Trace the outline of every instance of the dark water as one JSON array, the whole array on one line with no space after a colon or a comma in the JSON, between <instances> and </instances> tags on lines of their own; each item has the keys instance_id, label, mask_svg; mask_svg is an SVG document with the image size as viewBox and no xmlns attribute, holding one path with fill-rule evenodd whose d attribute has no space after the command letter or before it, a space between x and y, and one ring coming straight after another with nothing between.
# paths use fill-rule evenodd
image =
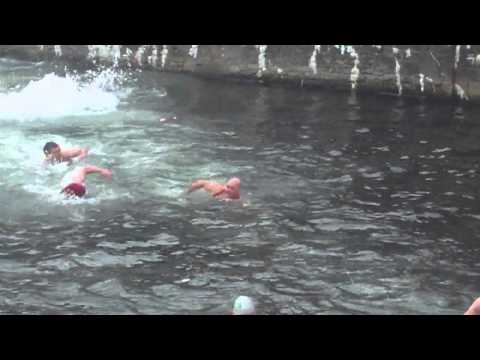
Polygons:
<instances>
[{"instance_id":1,"label":"dark water","mask_svg":"<svg viewBox=\"0 0 480 360\"><path fill-rule=\"evenodd\" d=\"M90 145L94 151L88 162L113 169L115 178L111 185L94 176L88 180L91 200L74 204L50 199L65 168L43 174L30 165L4 165L0 209L0 312L38 314L227 314L236 296L250 295L257 301L259 314L461 314L480 293L478 176L480 152L479 109L378 97L366 97L205 81L178 75L143 73L137 74L129 86L133 89L113 113L99 116L0 122L4 136L3 150L33 152L54 135L71 144ZM182 192L195 178L211 178L223 181L232 175L241 177L243 201L227 203L212 201L200 194L187 198ZM24 184L38 183L38 191Z\"/></svg>"}]
</instances>

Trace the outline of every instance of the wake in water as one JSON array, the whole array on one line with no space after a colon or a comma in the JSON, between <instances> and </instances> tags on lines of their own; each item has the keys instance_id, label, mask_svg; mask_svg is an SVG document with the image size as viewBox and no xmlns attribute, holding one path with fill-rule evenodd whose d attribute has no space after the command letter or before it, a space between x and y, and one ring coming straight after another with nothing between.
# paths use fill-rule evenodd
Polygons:
<instances>
[{"instance_id":1,"label":"wake in water","mask_svg":"<svg viewBox=\"0 0 480 360\"><path fill-rule=\"evenodd\" d=\"M165 88L136 73L109 68L79 74L74 72L61 76L51 73L22 85L14 84L7 93L0 94L0 125L6 130L0 134L0 149L3 153L1 165L8 176L0 181L7 189L14 189L33 207L38 206L47 208L55 205L78 204L77 208L92 204L115 201L141 201L154 198L166 203L183 204L185 188L195 179L204 178L223 180L223 174L236 172L236 168L224 163L213 163L203 160L200 154L191 155L192 144L179 142L178 138L199 137L193 143L206 141L204 132L176 123L164 122L163 103L168 113L171 103L167 100L159 100L167 96ZM45 156L42 152L44 145L52 140L63 148L80 147L90 149L88 159L74 162L73 166L93 165L113 170L115 182L108 184L93 180L87 198L68 200L61 193L60 179L73 168L64 163L46 167L41 166Z\"/></svg>"},{"instance_id":2,"label":"wake in water","mask_svg":"<svg viewBox=\"0 0 480 360\"><path fill-rule=\"evenodd\" d=\"M81 124L79 118L95 117L97 121L106 119L105 116L116 113L121 100L129 95L130 91L127 84L132 82L132 74L110 69L104 69L100 71L90 71L81 75L70 73L63 77L52 73L45 74L41 79L29 81L27 85L16 84L7 93L0 93L0 120L3 130L0 134L0 150L3 154L0 166L5 175L0 183L5 189L23 190L22 195L35 194L48 202L61 203L71 203L72 200L65 199L59 191L59 180L69 168L66 163L46 168L41 165L44 159L42 151L44 144L49 141L54 141L66 147L81 145L90 147L94 161L103 158L105 154L102 142L87 139L73 144L70 138L51 131L52 125L58 129L67 126L74 126L78 129ZM102 198L114 198L115 194L109 189L104 194L102 191ZM91 203L96 199L82 199L81 203ZM89 122L89 128L95 125ZM47 133L41 130L47 127Z\"/></svg>"}]
</instances>

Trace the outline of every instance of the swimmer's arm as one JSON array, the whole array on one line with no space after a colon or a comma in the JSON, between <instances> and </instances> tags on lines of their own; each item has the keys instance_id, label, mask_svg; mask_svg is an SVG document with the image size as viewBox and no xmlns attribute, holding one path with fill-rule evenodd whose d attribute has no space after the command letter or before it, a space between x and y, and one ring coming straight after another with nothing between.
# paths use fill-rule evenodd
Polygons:
<instances>
[{"instance_id":1,"label":"swimmer's arm","mask_svg":"<svg viewBox=\"0 0 480 360\"><path fill-rule=\"evenodd\" d=\"M199 189L203 188L205 186L206 182L205 180L199 180L194 182L193 182L189 189L187 190L187 194L188 194Z\"/></svg>"},{"instance_id":2,"label":"swimmer's arm","mask_svg":"<svg viewBox=\"0 0 480 360\"><path fill-rule=\"evenodd\" d=\"M89 150L90 149L86 148L75 147L75 148L66 149L62 151L62 157L70 159L78 157L78 161L84 159L88 154Z\"/></svg>"},{"instance_id":3,"label":"swimmer's arm","mask_svg":"<svg viewBox=\"0 0 480 360\"><path fill-rule=\"evenodd\" d=\"M90 165L86 165L88 166L83 167L84 174L87 175L93 173L98 173L105 177L109 179L111 179L112 175L112 173L110 170L101 168L96 166Z\"/></svg>"},{"instance_id":4,"label":"swimmer's arm","mask_svg":"<svg viewBox=\"0 0 480 360\"><path fill-rule=\"evenodd\" d=\"M87 157L89 152L89 148L82 148L81 147L80 152L78 159L81 160L82 160Z\"/></svg>"},{"instance_id":5,"label":"swimmer's arm","mask_svg":"<svg viewBox=\"0 0 480 360\"><path fill-rule=\"evenodd\" d=\"M225 188L212 194L213 197L216 197L222 195L224 192L225 194Z\"/></svg>"}]
</instances>

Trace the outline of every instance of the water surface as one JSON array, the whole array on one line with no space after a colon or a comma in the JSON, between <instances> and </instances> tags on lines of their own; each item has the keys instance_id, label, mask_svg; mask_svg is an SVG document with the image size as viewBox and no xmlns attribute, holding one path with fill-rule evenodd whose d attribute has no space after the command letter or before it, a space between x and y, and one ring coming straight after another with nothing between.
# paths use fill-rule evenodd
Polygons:
<instances>
[{"instance_id":1,"label":"water surface","mask_svg":"<svg viewBox=\"0 0 480 360\"><path fill-rule=\"evenodd\" d=\"M66 76L52 65L2 60L0 64L0 231L0 314L226 314L238 294L254 296L261 314L459 314L480 294L478 177L480 152L479 110L443 104L346 94L212 82L179 75L134 71L119 73L112 70ZM69 166L41 167L43 144L53 140L65 146L78 145L92 148L88 163L113 169L114 181L109 183L94 175L88 179L89 197L79 201L64 200L59 194L59 182ZM185 196L184 191L197 177L224 181L233 175L242 178L242 202L216 202L201 194Z\"/></svg>"}]
</instances>

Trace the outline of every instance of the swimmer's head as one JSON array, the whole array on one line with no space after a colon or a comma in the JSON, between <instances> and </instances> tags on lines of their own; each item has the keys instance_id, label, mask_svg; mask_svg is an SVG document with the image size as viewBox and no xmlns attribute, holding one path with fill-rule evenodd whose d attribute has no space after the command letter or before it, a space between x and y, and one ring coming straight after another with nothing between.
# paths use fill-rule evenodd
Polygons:
<instances>
[{"instance_id":1,"label":"swimmer's head","mask_svg":"<svg viewBox=\"0 0 480 360\"><path fill-rule=\"evenodd\" d=\"M237 192L240 188L240 183L241 183L239 178L234 177L234 178L229 179L226 185L226 187L233 190L237 190Z\"/></svg>"},{"instance_id":2,"label":"swimmer's head","mask_svg":"<svg viewBox=\"0 0 480 360\"><path fill-rule=\"evenodd\" d=\"M244 296L240 296L235 300L232 315L255 315L255 306L253 301L250 297Z\"/></svg>"},{"instance_id":3,"label":"swimmer's head","mask_svg":"<svg viewBox=\"0 0 480 360\"><path fill-rule=\"evenodd\" d=\"M48 156L53 155L54 157L58 157L60 154L60 150L61 152L59 145L54 142L47 142L44 147L43 150L44 154L48 157Z\"/></svg>"},{"instance_id":4,"label":"swimmer's head","mask_svg":"<svg viewBox=\"0 0 480 360\"><path fill-rule=\"evenodd\" d=\"M84 186L80 184L74 183L72 183L63 189L63 190L60 192L65 194L69 197L76 197L80 198L84 196L86 192L86 190Z\"/></svg>"},{"instance_id":5,"label":"swimmer's head","mask_svg":"<svg viewBox=\"0 0 480 360\"><path fill-rule=\"evenodd\" d=\"M226 184L225 189L225 193L227 194L230 199L239 199L240 197L240 191L239 193L240 187L240 180L237 178L231 178Z\"/></svg>"}]
</instances>

